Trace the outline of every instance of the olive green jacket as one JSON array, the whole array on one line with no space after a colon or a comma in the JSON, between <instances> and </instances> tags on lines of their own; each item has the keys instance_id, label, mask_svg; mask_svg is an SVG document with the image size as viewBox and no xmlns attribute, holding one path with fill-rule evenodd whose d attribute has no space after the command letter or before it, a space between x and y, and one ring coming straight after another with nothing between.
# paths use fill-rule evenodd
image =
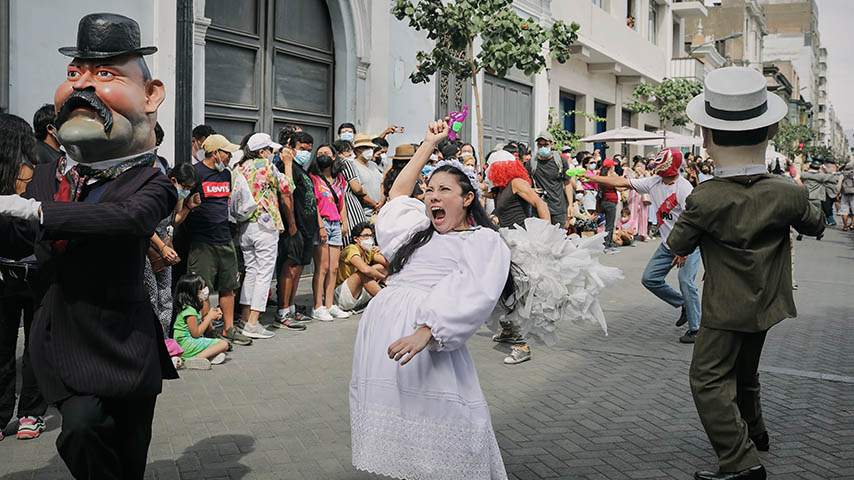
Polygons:
<instances>
[{"instance_id":1,"label":"olive green jacket","mask_svg":"<svg viewBox=\"0 0 854 480\"><path fill-rule=\"evenodd\" d=\"M704 288L702 298L702 323L704 327L745 332L764 331L784 319L797 316L792 292L790 226L805 235L817 235L824 231L824 217L820 209L809 202L807 189L768 174L708 179L696 187L686 201L686 207L668 238L668 246L677 255L688 256L699 244L705 271Z\"/></svg>"}]
</instances>

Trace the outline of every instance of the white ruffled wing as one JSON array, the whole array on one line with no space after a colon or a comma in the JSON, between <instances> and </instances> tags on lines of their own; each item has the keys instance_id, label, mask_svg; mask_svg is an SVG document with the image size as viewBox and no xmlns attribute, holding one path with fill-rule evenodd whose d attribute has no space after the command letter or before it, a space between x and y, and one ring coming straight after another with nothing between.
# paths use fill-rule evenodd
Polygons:
<instances>
[{"instance_id":1,"label":"white ruffled wing","mask_svg":"<svg viewBox=\"0 0 854 480\"><path fill-rule=\"evenodd\" d=\"M552 345L558 341L558 321L567 319L577 323L591 322L600 326L607 333L607 325L598 298L603 289L623 277L619 269L602 265L596 256L602 249L603 233L590 237L567 237L565 231L540 218L527 218L523 228L501 228L500 234L510 248L513 262L518 269L513 272L516 285L516 308L508 314L504 307L497 307L487 325L496 332L500 327L500 322L510 322L519 328L521 335L537 335L548 345Z\"/></svg>"}]
</instances>

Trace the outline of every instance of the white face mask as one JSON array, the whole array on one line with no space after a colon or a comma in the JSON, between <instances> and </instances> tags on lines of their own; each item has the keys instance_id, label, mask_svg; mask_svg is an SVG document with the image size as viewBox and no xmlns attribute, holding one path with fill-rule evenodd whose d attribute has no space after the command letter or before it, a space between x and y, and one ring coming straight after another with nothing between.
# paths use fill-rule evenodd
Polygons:
<instances>
[{"instance_id":1,"label":"white face mask","mask_svg":"<svg viewBox=\"0 0 854 480\"><path fill-rule=\"evenodd\" d=\"M340 136L341 139L346 141L353 142L354 138L354 133L348 131L346 132L342 132Z\"/></svg>"},{"instance_id":2,"label":"white face mask","mask_svg":"<svg viewBox=\"0 0 854 480\"><path fill-rule=\"evenodd\" d=\"M198 149L195 155L196 160L201 161L204 159L205 155L205 153L203 149Z\"/></svg>"},{"instance_id":3,"label":"white face mask","mask_svg":"<svg viewBox=\"0 0 854 480\"><path fill-rule=\"evenodd\" d=\"M381 160L381 163L385 164L387 162L387 158L388 158L386 153L382 153L380 156Z\"/></svg>"},{"instance_id":4,"label":"white face mask","mask_svg":"<svg viewBox=\"0 0 854 480\"><path fill-rule=\"evenodd\" d=\"M374 151L370 149L367 149L362 151L361 155L366 161L370 161L373 157Z\"/></svg>"},{"instance_id":5,"label":"white face mask","mask_svg":"<svg viewBox=\"0 0 854 480\"><path fill-rule=\"evenodd\" d=\"M346 160L348 160L352 161L356 159L355 154L351 152L348 156L342 157Z\"/></svg>"},{"instance_id":6,"label":"white face mask","mask_svg":"<svg viewBox=\"0 0 854 480\"><path fill-rule=\"evenodd\" d=\"M203 302L207 301L209 297L209 289L206 285L198 294L199 299Z\"/></svg>"},{"instance_id":7,"label":"white face mask","mask_svg":"<svg viewBox=\"0 0 854 480\"><path fill-rule=\"evenodd\" d=\"M374 245L374 240L371 238L367 239L364 239L359 242L359 245L365 250L370 250Z\"/></svg>"},{"instance_id":8,"label":"white face mask","mask_svg":"<svg viewBox=\"0 0 854 480\"><path fill-rule=\"evenodd\" d=\"M215 167L217 171L221 172L225 170L226 168L226 164L220 161L218 156L216 161L215 159Z\"/></svg>"},{"instance_id":9,"label":"white face mask","mask_svg":"<svg viewBox=\"0 0 854 480\"><path fill-rule=\"evenodd\" d=\"M187 198L190 194L190 190L185 189L179 186L177 188L176 186L178 197L179 199L183 199Z\"/></svg>"}]
</instances>

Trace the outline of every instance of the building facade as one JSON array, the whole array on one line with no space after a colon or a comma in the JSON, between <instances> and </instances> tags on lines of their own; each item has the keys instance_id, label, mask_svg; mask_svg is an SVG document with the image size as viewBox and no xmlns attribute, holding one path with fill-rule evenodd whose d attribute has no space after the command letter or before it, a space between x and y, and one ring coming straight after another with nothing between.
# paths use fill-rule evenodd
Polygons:
<instances>
[{"instance_id":1,"label":"building facade","mask_svg":"<svg viewBox=\"0 0 854 480\"><path fill-rule=\"evenodd\" d=\"M765 21L765 17L758 0L722 0L714 2L708 8L708 16L704 18L693 19L687 22L687 32L686 41L693 43L694 37L699 33L706 37L710 38L719 54L726 60L725 66L743 66L762 71L764 39L768 32Z\"/></svg>"},{"instance_id":2,"label":"building facade","mask_svg":"<svg viewBox=\"0 0 854 480\"><path fill-rule=\"evenodd\" d=\"M146 59L153 74L165 83L168 95L157 116L167 135L159 153L170 159L175 156L176 108L192 104L192 125L208 123L235 142L254 130L275 133L285 122L297 123L314 135L317 144L332 140L338 124L352 121L360 132L379 133L391 124L405 126L406 132L387 137L392 145L420 140L427 122L465 104L473 105L473 87L441 73L429 84L412 84L408 77L416 65L416 52L432 46L424 32L417 32L391 15L392 0L182 0L177 4L192 4L191 33L176 18L175 0L117 0L107 9L138 20L144 44L157 45L159 52ZM625 108L639 82L659 83L668 75L702 79L707 68L688 56L685 49L686 25L708 14L701 1L657 0L515 0L514 7L520 15L549 26L555 19L582 25L571 59L563 65L550 59L547 68L530 78L514 70L501 79L486 72L478 76L484 119L484 149L509 140L532 141L537 132L546 128L550 109L560 112L583 111L606 119L595 123L581 115L568 115L563 119L566 130L586 135L625 125L652 131L661 128L656 114L635 114ZM90 0L57 3L46 0L0 0L0 36L0 77L7 75L6 90L0 89L0 108L30 120L37 107L52 101L54 90L63 80L68 59L57 52L58 47L74 44L78 20L85 14L105 10L103 3ZM191 94L176 99L176 60L192 59ZM462 136L466 141L476 139L476 123L472 115ZM192 44L180 53L177 39L192 34ZM636 147L629 153L644 153Z\"/></svg>"}]
</instances>

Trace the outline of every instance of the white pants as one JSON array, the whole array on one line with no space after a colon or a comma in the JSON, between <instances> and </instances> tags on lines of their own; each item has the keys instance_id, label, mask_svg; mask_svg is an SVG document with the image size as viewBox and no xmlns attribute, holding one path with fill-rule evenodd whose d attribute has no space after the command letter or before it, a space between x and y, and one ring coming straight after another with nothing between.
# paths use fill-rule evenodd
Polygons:
<instances>
[{"instance_id":1,"label":"white pants","mask_svg":"<svg viewBox=\"0 0 854 480\"><path fill-rule=\"evenodd\" d=\"M244 256L245 274L240 301L240 305L249 305L251 310L261 312L265 311L276 260L278 240L278 231L268 229L255 222L251 222L243 225L240 240L240 246Z\"/></svg>"},{"instance_id":2,"label":"white pants","mask_svg":"<svg viewBox=\"0 0 854 480\"><path fill-rule=\"evenodd\" d=\"M346 280L334 290L335 302L338 306L344 310L355 310L367 304L373 297L368 293L367 289L363 287L358 299L354 298Z\"/></svg>"}]
</instances>

